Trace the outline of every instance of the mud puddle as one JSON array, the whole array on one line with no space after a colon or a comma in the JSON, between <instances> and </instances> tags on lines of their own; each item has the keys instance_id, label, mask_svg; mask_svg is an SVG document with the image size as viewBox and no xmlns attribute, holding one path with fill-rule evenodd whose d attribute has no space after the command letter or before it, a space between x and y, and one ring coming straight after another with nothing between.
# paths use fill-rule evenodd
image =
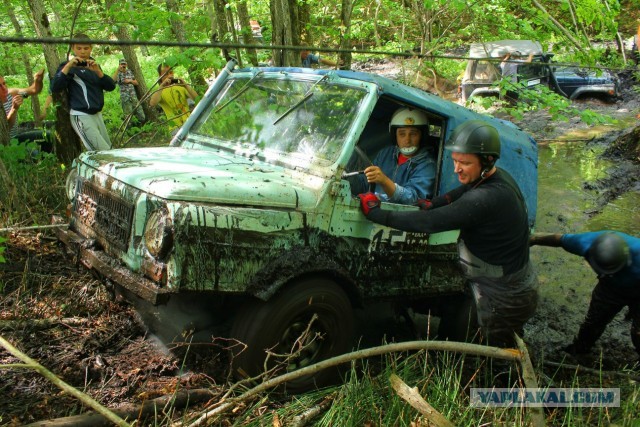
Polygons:
<instances>
[{"instance_id":1,"label":"mud puddle","mask_svg":"<svg viewBox=\"0 0 640 427\"><path fill-rule=\"evenodd\" d=\"M538 206L536 232L574 233L610 229L640 236L640 191L633 187L624 188L615 198L602 202L607 189L602 185L618 174L638 174L638 166L624 161L612 161L602 157L606 143L619 132L609 127L596 127L592 129L569 132L559 139L571 140L584 139L590 142L555 142L541 145L539 151L539 173ZM539 360L562 361L567 355L559 349L571 342L586 314L593 288L597 281L594 273L583 258L568 253L559 248L532 247L532 259L538 271L540 283L540 302L536 315L528 325L526 337L532 351ZM632 364L638 359L629 335L630 321L625 319L626 308L610 324L590 355L578 361L568 361L616 370Z\"/></svg>"}]
</instances>

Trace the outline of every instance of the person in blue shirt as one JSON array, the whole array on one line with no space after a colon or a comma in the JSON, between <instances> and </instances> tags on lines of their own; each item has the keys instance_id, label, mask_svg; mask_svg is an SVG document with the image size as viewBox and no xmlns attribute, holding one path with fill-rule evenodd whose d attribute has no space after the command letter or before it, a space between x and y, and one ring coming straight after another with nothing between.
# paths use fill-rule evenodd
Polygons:
<instances>
[{"instance_id":1,"label":"person in blue shirt","mask_svg":"<svg viewBox=\"0 0 640 427\"><path fill-rule=\"evenodd\" d=\"M364 178L368 184L374 184L376 194L382 201L386 202L411 205L416 204L419 199L429 199L433 196L436 171L436 164L430 148L425 141L428 134L428 118L424 112L410 108L401 108L394 113L390 122L389 129L393 143L379 151L372 164L364 170Z\"/></svg>"},{"instance_id":2,"label":"person in blue shirt","mask_svg":"<svg viewBox=\"0 0 640 427\"><path fill-rule=\"evenodd\" d=\"M628 306L631 320L631 338L636 350L640 356L640 238L613 231L599 231L576 234L552 234L534 233L530 239L531 245L538 245L560 247L571 253L584 257L598 276L599 281L593 291L589 308L585 318L573 343L563 349L572 354L583 354L589 352L606 327L623 308Z\"/></svg>"},{"instance_id":3,"label":"person in blue shirt","mask_svg":"<svg viewBox=\"0 0 640 427\"><path fill-rule=\"evenodd\" d=\"M329 65L334 67L337 66L337 62L327 59L323 58L319 55L315 55L309 52L309 50L300 50L301 61L301 65L306 68L311 68L312 65L317 64Z\"/></svg>"}]
</instances>

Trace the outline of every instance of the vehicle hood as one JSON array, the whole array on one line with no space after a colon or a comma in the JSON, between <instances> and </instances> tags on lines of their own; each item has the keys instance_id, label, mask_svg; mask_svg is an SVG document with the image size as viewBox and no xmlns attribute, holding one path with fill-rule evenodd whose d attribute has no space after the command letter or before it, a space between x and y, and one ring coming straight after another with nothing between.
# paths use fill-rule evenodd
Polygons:
<instances>
[{"instance_id":1,"label":"vehicle hood","mask_svg":"<svg viewBox=\"0 0 640 427\"><path fill-rule=\"evenodd\" d=\"M324 180L320 177L247 158L223 151L198 150L175 147L158 147L154 148L119 149L81 154L80 162L101 172L101 179L109 180L111 178L155 196L168 200L176 201L300 208L312 208L317 204Z\"/></svg>"}]
</instances>

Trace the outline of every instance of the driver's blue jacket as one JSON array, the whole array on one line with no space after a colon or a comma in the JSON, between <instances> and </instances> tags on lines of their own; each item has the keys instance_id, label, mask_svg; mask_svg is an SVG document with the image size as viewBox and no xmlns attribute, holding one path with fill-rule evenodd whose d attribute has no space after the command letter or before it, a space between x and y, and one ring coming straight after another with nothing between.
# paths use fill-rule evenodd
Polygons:
<instances>
[{"instance_id":1,"label":"driver's blue jacket","mask_svg":"<svg viewBox=\"0 0 640 427\"><path fill-rule=\"evenodd\" d=\"M398 165L398 159L399 151L397 146L390 146L384 148L378 153L372 163L379 167L387 177L389 177L396 185L396 189L392 197L388 197L386 193L377 185L375 191L379 198L383 201L393 203L411 205L416 203L418 199L429 199L433 197L436 172L436 163L429 150L423 148L415 155L409 158L409 160L401 165ZM366 177L362 175L366 186Z\"/></svg>"}]
</instances>

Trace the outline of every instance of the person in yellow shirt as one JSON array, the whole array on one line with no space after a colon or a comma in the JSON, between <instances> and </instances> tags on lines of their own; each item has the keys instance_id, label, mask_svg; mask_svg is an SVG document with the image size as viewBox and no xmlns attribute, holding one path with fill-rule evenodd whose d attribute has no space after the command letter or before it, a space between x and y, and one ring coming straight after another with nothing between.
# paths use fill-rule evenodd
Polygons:
<instances>
[{"instance_id":1,"label":"person in yellow shirt","mask_svg":"<svg viewBox=\"0 0 640 427\"><path fill-rule=\"evenodd\" d=\"M157 104L163 109L168 121L172 135L175 135L179 129L186 121L190 114L190 109L189 100L194 101L198 95L192 87L181 78L175 77L172 67L163 63L158 66L159 82L159 89L150 97L150 105L154 108Z\"/></svg>"}]
</instances>

